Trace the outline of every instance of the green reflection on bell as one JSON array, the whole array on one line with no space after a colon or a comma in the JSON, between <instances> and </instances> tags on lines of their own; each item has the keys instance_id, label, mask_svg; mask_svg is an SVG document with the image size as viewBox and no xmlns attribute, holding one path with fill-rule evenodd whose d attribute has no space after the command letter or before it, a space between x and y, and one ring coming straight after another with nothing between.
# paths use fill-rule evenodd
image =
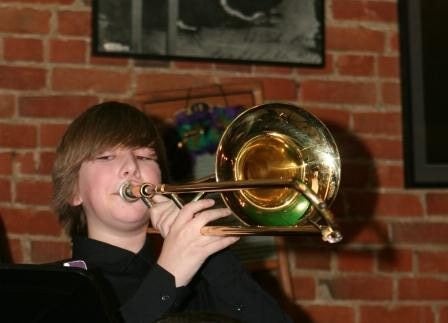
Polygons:
<instances>
[{"instance_id":1,"label":"green reflection on bell","mask_svg":"<svg viewBox=\"0 0 448 323\"><path fill-rule=\"evenodd\" d=\"M302 159L300 155L300 150L297 150L291 140L282 134L274 133L263 133L265 134L255 136L246 142L236 157L234 169L235 179L240 180L279 178L303 178L303 174ZM304 215L310 204L308 200L294 189L286 188L264 188L260 189L244 190L235 194L239 202L241 209L244 211L241 220L251 225L288 226L296 225Z\"/></svg>"},{"instance_id":2,"label":"green reflection on bell","mask_svg":"<svg viewBox=\"0 0 448 323\"><path fill-rule=\"evenodd\" d=\"M290 204L285 208L268 210L269 209L260 209L259 207L251 205L249 203L243 206L244 212L244 216L243 221L250 225L277 226L293 226L298 224L302 220L310 205L310 203L307 198L302 195L297 196L295 201Z\"/></svg>"}]
</instances>

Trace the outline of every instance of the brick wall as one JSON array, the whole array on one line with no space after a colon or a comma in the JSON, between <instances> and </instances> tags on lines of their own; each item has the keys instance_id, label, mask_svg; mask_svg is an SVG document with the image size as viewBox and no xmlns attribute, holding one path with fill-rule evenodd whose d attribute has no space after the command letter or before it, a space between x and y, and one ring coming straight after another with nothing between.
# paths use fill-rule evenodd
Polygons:
<instances>
[{"instance_id":1,"label":"brick wall","mask_svg":"<svg viewBox=\"0 0 448 323\"><path fill-rule=\"evenodd\" d=\"M138 60L119 58L92 57L90 53L90 2L80 0L2 0L0 6L0 217L14 263L37 263L55 260L69 255L69 245L49 206L51 191L50 173L56 143L71 119L89 105L109 99L127 100L137 93L210 84L258 80L263 84L265 100L297 103L318 115L329 127L337 139L343 161L342 188L333 209L341 221L346 240L335 247L324 244L317 239L288 238L298 315L305 322L363 323L390 322L448 323L448 192L444 190L404 189L397 16L396 0L326 0L326 65L323 69L229 64L206 62Z\"/></svg>"}]
</instances>

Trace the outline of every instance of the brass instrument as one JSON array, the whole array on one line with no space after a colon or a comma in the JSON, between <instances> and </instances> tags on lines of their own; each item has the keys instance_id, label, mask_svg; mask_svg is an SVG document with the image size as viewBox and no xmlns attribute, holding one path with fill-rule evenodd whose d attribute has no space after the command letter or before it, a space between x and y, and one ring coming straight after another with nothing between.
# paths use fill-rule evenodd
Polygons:
<instances>
[{"instance_id":1,"label":"brass instrument","mask_svg":"<svg viewBox=\"0 0 448 323\"><path fill-rule=\"evenodd\" d=\"M198 193L194 199L198 199L208 192L219 192L224 202L233 212L238 221L238 225L205 226L201 232L208 235L285 235L316 232L321 233L323 240L332 243L339 242L342 238L329 207L336 197L340 181L340 156L333 137L325 125L315 116L298 106L281 103L269 103L256 106L246 110L235 118L225 130L217 147L215 163L215 174L201 181L179 185L145 183L135 186L125 183L119 189L122 198L130 202L140 199L149 207L154 194L170 194L174 201L181 207L182 203L177 193Z\"/></svg>"}]
</instances>

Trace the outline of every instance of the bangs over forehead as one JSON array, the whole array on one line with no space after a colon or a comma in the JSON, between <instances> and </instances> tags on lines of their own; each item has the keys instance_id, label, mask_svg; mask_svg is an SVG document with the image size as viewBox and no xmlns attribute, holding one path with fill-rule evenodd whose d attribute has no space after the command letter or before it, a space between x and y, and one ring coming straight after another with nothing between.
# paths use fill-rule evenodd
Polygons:
<instances>
[{"instance_id":1,"label":"bangs over forehead","mask_svg":"<svg viewBox=\"0 0 448 323\"><path fill-rule=\"evenodd\" d=\"M94 157L94 155L118 146L131 147L154 147L157 140L157 133L153 123L143 112L132 106L123 103L113 102L108 102L96 106L88 110L72 123L71 128L67 133L67 137L74 136L76 138L64 138L72 142L76 142L83 155L82 159L89 159Z\"/></svg>"}]
</instances>

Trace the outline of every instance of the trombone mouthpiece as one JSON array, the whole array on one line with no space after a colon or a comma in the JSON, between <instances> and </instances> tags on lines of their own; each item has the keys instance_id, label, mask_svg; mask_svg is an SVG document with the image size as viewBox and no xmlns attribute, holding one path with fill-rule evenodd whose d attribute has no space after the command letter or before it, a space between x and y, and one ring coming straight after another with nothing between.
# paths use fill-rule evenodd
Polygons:
<instances>
[{"instance_id":1,"label":"trombone mouthpiece","mask_svg":"<svg viewBox=\"0 0 448 323\"><path fill-rule=\"evenodd\" d=\"M133 186L128 182L124 182L126 183L121 184L118 191L121 198L126 201L129 202L134 202L138 200L139 198L138 194L135 194L133 188Z\"/></svg>"}]
</instances>

